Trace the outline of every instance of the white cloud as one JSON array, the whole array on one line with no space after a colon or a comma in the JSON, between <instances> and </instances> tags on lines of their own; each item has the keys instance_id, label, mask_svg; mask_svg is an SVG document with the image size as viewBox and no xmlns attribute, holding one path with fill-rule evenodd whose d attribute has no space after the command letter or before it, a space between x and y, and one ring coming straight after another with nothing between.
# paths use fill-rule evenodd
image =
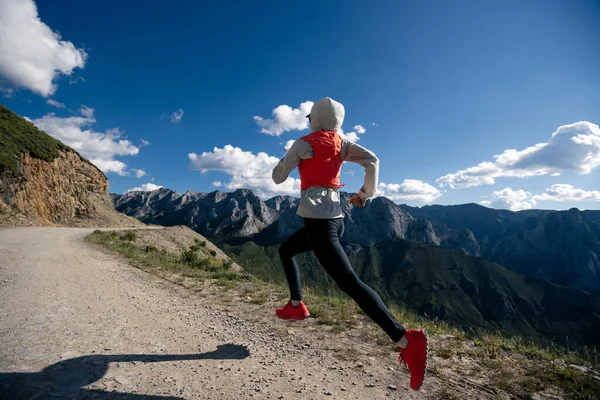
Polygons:
<instances>
[{"instance_id":1,"label":"white cloud","mask_svg":"<svg viewBox=\"0 0 600 400\"><path fill-rule=\"evenodd\" d=\"M149 146L151 143L148 141L144 139L140 139L140 147Z\"/></svg>"},{"instance_id":2,"label":"white cloud","mask_svg":"<svg viewBox=\"0 0 600 400\"><path fill-rule=\"evenodd\" d=\"M481 163L473 167L440 177L437 181L442 187L446 185L452 188L463 188L488 184L494 184L496 178L509 177L526 177L542 175L558 176L564 171L575 171L581 174L587 174L600 165L600 128L595 124L584 121L562 126L555 131L547 142L537 144L522 150L509 149L494 157L495 161Z\"/></svg>"},{"instance_id":3,"label":"white cloud","mask_svg":"<svg viewBox=\"0 0 600 400\"><path fill-rule=\"evenodd\" d=\"M86 106L85 105L81 105L80 109L80 113L84 116L88 118L93 118L94 116L94 109Z\"/></svg>"},{"instance_id":4,"label":"white cloud","mask_svg":"<svg viewBox=\"0 0 600 400\"><path fill-rule=\"evenodd\" d=\"M222 187L223 183L220 181L215 181L211 183L213 184L212 185L216 187Z\"/></svg>"},{"instance_id":5,"label":"white cloud","mask_svg":"<svg viewBox=\"0 0 600 400\"><path fill-rule=\"evenodd\" d=\"M307 117L305 116L309 114L314 103L311 101L307 101L300 104L299 108L293 108L287 105L281 105L277 107L272 111L273 119L265 119L259 116L255 116L253 117L257 124L261 128L260 132L274 136L280 136L283 132L295 130L304 130L309 128L309 122Z\"/></svg>"},{"instance_id":6,"label":"white cloud","mask_svg":"<svg viewBox=\"0 0 600 400\"><path fill-rule=\"evenodd\" d=\"M353 131L346 133L344 133L342 129L338 133L344 138L353 143L355 143L359 141L360 139L357 133Z\"/></svg>"},{"instance_id":7,"label":"white cloud","mask_svg":"<svg viewBox=\"0 0 600 400\"><path fill-rule=\"evenodd\" d=\"M134 169L132 170L136 178L141 178L145 176L146 175L146 171L142 169Z\"/></svg>"},{"instance_id":8,"label":"white cloud","mask_svg":"<svg viewBox=\"0 0 600 400\"><path fill-rule=\"evenodd\" d=\"M209 171L218 171L223 172L231 176L230 182L223 185L227 189L232 190L240 188L253 189L257 195L263 197L268 197L279 194L297 195L300 191L300 179L289 178L279 186L272 181L272 170L280 160L263 152L255 154L227 144L223 149L215 147L212 152L205 152L199 155L191 152L188 156L190 163L190 168L205 173Z\"/></svg>"},{"instance_id":9,"label":"white cloud","mask_svg":"<svg viewBox=\"0 0 600 400\"><path fill-rule=\"evenodd\" d=\"M531 197L531 193L523 190L514 190L508 187L498 191L494 191L490 197L492 199L483 201L480 204L497 209L504 209L513 211L517 211L531 209L536 205L536 201Z\"/></svg>"},{"instance_id":10,"label":"white cloud","mask_svg":"<svg viewBox=\"0 0 600 400\"><path fill-rule=\"evenodd\" d=\"M128 165L120 161L116 160L107 160L96 158L90 158L89 161L91 162L101 170L105 173L116 173L121 176L124 176L128 174L126 170Z\"/></svg>"},{"instance_id":11,"label":"white cloud","mask_svg":"<svg viewBox=\"0 0 600 400\"><path fill-rule=\"evenodd\" d=\"M600 201L600 191L596 190L589 191L575 188L571 185L567 184L554 184L542 194L533 196L532 200L537 201L571 202L586 201Z\"/></svg>"},{"instance_id":12,"label":"white cloud","mask_svg":"<svg viewBox=\"0 0 600 400\"><path fill-rule=\"evenodd\" d=\"M47 99L46 103L57 108L60 108L63 109L67 107L62 103L52 99Z\"/></svg>"},{"instance_id":13,"label":"white cloud","mask_svg":"<svg viewBox=\"0 0 600 400\"><path fill-rule=\"evenodd\" d=\"M184 112L182 109L179 109L171 114L171 122L173 123L177 123L181 122Z\"/></svg>"},{"instance_id":14,"label":"white cloud","mask_svg":"<svg viewBox=\"0 0 600 400\"><path fill-rule=\"evenodd\" d=\"M61 40L61 36L40 20L34 0L0 0L0 74L15 87L28 89L45 97L52 95L56 90L55 79L61 74L70 75L75 68L83 68L87 58L86 52L82 49L76 48L71 42Z\"/></svg>"},{"instance_id":15,"label":"white cloud","mask_svg":"<svg viewBox=\"0 0 600 400\"><path fill-rule=\"evenodd\" d=\"M371 125L376 127L379 125L377 123L373 122L372 121Z\"/></svg>"},{"instance_id":16,"label":"white cloud","mask_svg":"<svg viewBox=\"0 0 600 400\"><path fill-rule=\"evenodd\" d=\"M357 132L359 134L363 134L367 131L366 130L362 125L355 125L353 128L353 130Z\"/></svg>"},{"instance_id":17,"label":"white cloud","mask_svg":"<svg viewBox=\"0 0 600 400\"><path fill-rule=\"evenodd\" d=\"M287 151L290 149L295 141L296 140L288 140L284 146L284 150Z\"/></svg>"},{"instance_id":18,"label":"white cloud","mask_svg":"<svg viewBox=\"0 0 600 400\"><path fill-rule=\"evenodd\" d=\"M441 192L436 188L420 180L406 179L400 184L392 184L380 183L376 195L386 197L393 201L412 201L428 203L432 202L441 196Z\"/></svg>"},{"instance_id":19,"label":"white cloud","mask_svg":"<svg viewBox=\"0 0 600 400\"><path fill-rule=\"evenodd\" d=\"M127 190L127 193L137 191L142 191L147 192L156 190L162 188L163 186L156 185L152 183L145 183L138 187L135 187L131 189Z\"/></svg>"},{"instance_id":20,"label":"white cloud","mask_svg":"<svg viewBox=\"0 0 600 400\"><path fill-rule=\"evenodd\" d=\"M94 164L105 173L114 172L120 175L127 175L126 164L113 158L116 156L133 155L138 154L139 149L127 140L121 139L122 133L118 128L106 130L104 133L95 131L89 127L96 122L94 118L81 116L64 118L56 117L52 112L40 118L31 121L40 129L76 150Z\"/></svg>"}]
</instances>

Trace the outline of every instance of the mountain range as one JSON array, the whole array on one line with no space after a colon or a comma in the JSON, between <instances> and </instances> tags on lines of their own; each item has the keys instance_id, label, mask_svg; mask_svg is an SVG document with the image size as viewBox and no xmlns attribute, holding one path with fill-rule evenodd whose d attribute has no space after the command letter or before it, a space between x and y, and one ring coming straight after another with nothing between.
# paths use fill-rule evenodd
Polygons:
<instances>
[{"instance_id":1,"label":"mountain range","mask_svg":"<svg viewBox=\"0 0 600 400\"><path fill-rule=\"evenodd\" d=\"M575 210L514 212L489 209L479 205L412 207L398 205L386 198L375 198L362 210L348 204L349 194L341 193L346 229L342 242L359 276L378 291L386 301L407 306L419 312L473 328L498 329L508 333L559 339L566 338L588 344L600 344L600 340L594 332L600 331L600 301L595 293L599 288L600 212ZM163 188L150 192L133 192L112 196L116 209L147 223L165 225L186 225L214 241L251 272L265 279L284 280L277 250L278 245L303 224L296 214L298 199L290 196L278 196L264 201L245 188L229 193L219 192L182 194ZM312 254L300 255L304 281L325 291L337 291Z\"/></svg>"},{"instance_id":2,"label":"mountain range","mask_svg":"<svg viewBox=\"0 0 600 400\"><path fill-rule=\"evenodd\" d=\"M582 211L575 209L564 211L531 210L520 212L490 209L476 204L452 206L427 206L419 208L398 205L386 198L374 198L365 209L356 209L347 203L348 193L341 193L346 229L342 242L366 247L396 238L435 244L489 260L521 274L545 279L551 282L595 293L600 292L600 211ZM148 223L164 225L184 224L204 235L218 241L239 237L248 237L267 230L256 238L260 243L279 244L303 224L295 212L299 199L288 196L278 196L265 201L254 195L250 190L240 189L232 193L215 192L209 193L187 192L183 195L165 188L150 192L132 192L122 195L112 195L117 210Z\"/></svg>"}]
</instances>

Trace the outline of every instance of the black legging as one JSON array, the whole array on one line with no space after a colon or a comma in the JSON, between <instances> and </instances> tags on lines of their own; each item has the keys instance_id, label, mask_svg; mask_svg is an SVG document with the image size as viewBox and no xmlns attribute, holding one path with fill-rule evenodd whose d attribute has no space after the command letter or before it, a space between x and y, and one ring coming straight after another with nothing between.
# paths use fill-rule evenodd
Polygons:
<instances>
[{"instance_id":1,"label":"black legging","mask_svg":"<svg viewBox=\"0 0 600 400\"><path fill-rule=\"evenodd\" d=\"M356 302L366 315L379 325L395 343L401 339L405 332L404 328L390 313L376 292L360 280L353 269L338 239L343 235L344 229L343 219L311 219L305 218L303 227L287 239L279 248L279 252L289 286L292 300L302 300L300 277L298 266L293 257L298 254L312 250L327 273L334 279L338 286Z\"/></svg>"}]
</instances>

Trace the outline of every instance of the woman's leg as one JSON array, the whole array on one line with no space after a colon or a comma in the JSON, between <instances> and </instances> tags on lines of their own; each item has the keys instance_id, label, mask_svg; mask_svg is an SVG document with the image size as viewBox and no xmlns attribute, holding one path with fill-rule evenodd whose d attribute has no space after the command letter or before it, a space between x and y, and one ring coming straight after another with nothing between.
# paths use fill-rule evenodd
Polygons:
<instances>
[{"instance_id":1,"label":"woman's leg","mask_svg":"<svg viewBox=\"0 0 600 400\"><path fill-rule=\"evenodd\" d=\"M304 226L291 236L280 246L279 251L280 257L288 283L290 291L290 296L291 300L300 301L302 300L301 284L298 266L294 259L294 256L311 250L310 244L308 238L306 229Z\"/></svg>"},{"instance_id":2,"label":"woman's leg","mask_svg":"<svg viewBox=\"0 0 600 400\"><path fill-rule=\"evenodd\" d=\"M330 219L326 220L312 219L305 219L308 241L320 263L329 275L335 280L339 287L355 301L363 311L369 317L383 329L394 342L398 342L405 334L405 329L391 314L377 293L360 280L353 269L339 241L339 236L343 231L343 219Z\"/></svg>"}]
</instances>

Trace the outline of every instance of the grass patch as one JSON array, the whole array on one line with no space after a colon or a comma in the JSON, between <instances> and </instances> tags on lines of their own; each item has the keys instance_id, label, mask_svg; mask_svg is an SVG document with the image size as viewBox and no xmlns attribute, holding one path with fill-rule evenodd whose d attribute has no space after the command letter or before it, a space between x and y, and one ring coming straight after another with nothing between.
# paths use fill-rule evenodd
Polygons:
<instances>
[{"instance_id":1,"label":"grass patch","mask_svg":"<svg viewBox=\"0 0 600 400\"><path fill-rule=\"evenodd\" d=\"M231 264L219 262L212 257L203 253L200 249L202 248L201 242L192 246L187 250L178 255L165 252L151 245L137 245L138 236L135 231L126 231L121 233L114 231L103 231L97 230L88 236L88 240L118 253L138 265L152 269L161 269L180 273L181 277L177 279L182 282L185 277L200 279L214 279L219 284L247 279L245 275L231 271Z\"/></svg>"}]
</instances>

